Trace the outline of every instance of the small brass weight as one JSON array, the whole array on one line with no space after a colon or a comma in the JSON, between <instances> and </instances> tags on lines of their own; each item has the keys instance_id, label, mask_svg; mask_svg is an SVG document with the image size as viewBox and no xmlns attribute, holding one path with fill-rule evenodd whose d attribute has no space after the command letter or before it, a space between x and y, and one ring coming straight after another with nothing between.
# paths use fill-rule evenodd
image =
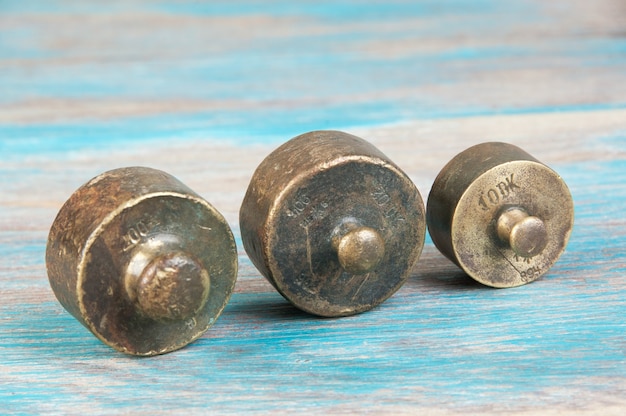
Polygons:
<instances>
[{"instance_id":1,"label":"small brass weight","mask_svg":"<svg viewBox=\"0 0 626 416\"><path fill-rule=\"evenodd\" d=\"M46 265L51 286L60 303L79 321L106 344L122 352L135 355L152 355L165 353L181 348L200 336L213 324L225 306L233 290L237 273L237 254L232 232L223 217L207 202L169 174L155 169L135 167L118 169L101 174L78 189L61 208L50 230L46 253Z\"/></svg>"},{"instance_id":2,"label":"small brass weight","mask_svg":"<svg viewBox=\"0 0 626 416\"><path fill-rule=\"evenodd\" d=\"M371 144L360 138L338 131L315 131L298 136L279 147L262 162L253 175L240 211L240 226L244 247L253 263L284 297L297 307L309 313L327 317L346 316L366 311L380 304L398 290L407 278L423 247L426 226L423 202L418 191L407 175Z\"/></svg>"},{"instance_id":3,"label":"small brass weight","mask_svg":"<svg viewBox=\"0 0 626 416\"><path fill-rule=\"evenodd\" d=\"M442 170L437 177L430 192L427 205L427 220L430 235L437 248L475 280L489 286L501 288L518 286L534 281L544 274L557 260L564 250L572 230L574 209L571 195L565 183L558 174L521 149L511 144L493 142L476 145L455 156Z\"/></svg>"}]
</instances>

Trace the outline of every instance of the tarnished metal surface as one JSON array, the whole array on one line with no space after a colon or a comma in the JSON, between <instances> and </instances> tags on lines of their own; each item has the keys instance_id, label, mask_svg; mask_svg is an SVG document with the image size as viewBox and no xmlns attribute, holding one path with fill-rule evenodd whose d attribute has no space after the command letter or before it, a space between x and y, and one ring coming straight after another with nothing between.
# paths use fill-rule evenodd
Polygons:
<instances>
[{"instance_id":1,"label":"tarnished metal surface","mask_svg":"<svg viewBox=\"0 0 626 416\"><path fill-rule=\"evenodd\" d=\"M207 202L169 174L149 168L134 167L113 170L96 177L77 190L62 207L51 228L46 251L46 263L51 286L60 303L77 319L105 343L122 352L137 355L155 355L178 349L202 335L217 319L231 295L237 275L237 256L233 235L224 218Z\"/></svg>"},{"instance_id":2,"label":"tarnished metal surface","mask_svg":"<svg viewBox=\"0 0 626 416\"><path fill-rule=\"evenodd\" d=\"M559 175L518 147L509 144L493 142L476 145L455 156L441 171L435 181L428 198L427 217L429 232L437 248L478 282L495 287L512 287L522 285L538 279L555 263L565 248L573 226L574 212L572 197L566 185Z\"/></svg>"},{"instance_id":3,"label":"tarnished metal surface","mask_svg":"<svg viewBox=\"0 0 626 416\"><path fill-rule=\"evenodd\" d=\"M268 156L256 170L249 186L240 211L240 228L245 249L255 265L283 296L299 308L313 314L330 317L350 315L366 311L381 303L398 290L406 280L423 247L426 226L423 202L418 191L407 175L371 144L357 137L339 131L314 131L299 136L282 145Z\"/></svg>"}]
</instances>

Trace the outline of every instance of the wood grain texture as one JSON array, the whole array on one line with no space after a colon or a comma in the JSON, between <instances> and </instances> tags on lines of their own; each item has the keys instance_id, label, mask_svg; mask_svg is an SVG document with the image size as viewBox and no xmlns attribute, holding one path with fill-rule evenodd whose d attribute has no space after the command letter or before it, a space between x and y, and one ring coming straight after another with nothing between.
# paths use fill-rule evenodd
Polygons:
<instances>
[{"instance_id":1,"label":"wood grain texture","mask_svg":"<svg viewBox=\"0 0 626 416\"><path fill-rule=\"evenodd\" d=\"M626 27L626 6L623 1L444 0L376 2L284 1L258 2L126 1L100 2L0 0L0 414L167 414L171 413L248 414L623 414L626 409ZM254 270L238 238L240 269L235 295L218 321L201 339L176 353L145 359L122 356L99 342L57 303L46 279L44 254L47 232L60 206L78 186L106 169L141 164L169 171L222 211L238 237L237 213L251 174L263 157L282 142L309 129L343 129L373 142L411 176L425 199L436 174L452 156L471 145L488 140L510 141L560 172L572 191L576 213L575 228L565 254L543 279L516 289L492 290L474 283L437 252L429 239L408 283L390 300L369 313L342 319L319 319L295 310Z\"/></svg>"}]
</instances>

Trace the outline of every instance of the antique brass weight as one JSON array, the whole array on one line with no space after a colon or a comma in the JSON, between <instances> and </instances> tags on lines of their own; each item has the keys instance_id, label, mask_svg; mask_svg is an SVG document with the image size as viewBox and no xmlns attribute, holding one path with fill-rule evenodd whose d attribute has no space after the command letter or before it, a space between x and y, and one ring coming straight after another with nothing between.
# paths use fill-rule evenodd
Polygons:
<instances>
[{"instance_id":1,"label":"antique brass weight","mask_svg":"<svg viewBox=\"0 0 626 416\"><path fill-rule=\"evenodd\" d=\"M296 137L274 150L257 168L246 193L240 212L240 226L244 247L253 263L284 297L297 307L312 314L328 317L346 316L366 311L383 302L402 286L420 255L423 246L426 228L423 202L418 191L407 175L375 147L362 139L339 131L314 131Z\"/></svg>"},{"instance_id":2,"label":"antique brass weight","mask_svg":"<svg viewBox=\"0 0 626 416\"><path fill-rule=\"evenodd\" d=\"M519 286L538 279L554 264L565 248L573 226L573 204L571 195L565 183L558 174L518 147L504 143L483 143L470 148L455 156L441 171L434 182L427 202L427 220L430 235L437 248L475 280L486 285L500 288Z\"/></svg>"},{"instance_id":3,"label":"antique brass weight","mask_svg":"<svg viewBox=\"0 0 626 416\"><path fill-rule=\"evenodd\" d=\"M77 190L62 207L51 228L46 251L46 263L51 286L60 303L79 321L105 343L122 352L137 355L161 354L181 348L200 336L213 324L225 306L233 290L237 273L237 254L232 232L223 217L207 202L169 174L153 169L136 167L113 170L96 177Z\"/></svg>"}]
</instances>

